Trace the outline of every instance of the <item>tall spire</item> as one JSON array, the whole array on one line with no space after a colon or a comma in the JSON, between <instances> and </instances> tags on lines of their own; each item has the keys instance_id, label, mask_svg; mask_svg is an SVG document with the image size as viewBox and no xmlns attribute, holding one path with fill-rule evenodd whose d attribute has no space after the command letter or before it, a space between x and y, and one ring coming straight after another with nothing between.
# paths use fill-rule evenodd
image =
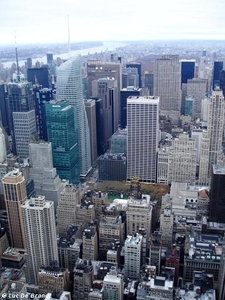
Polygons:
<instances>
[{"instance_id":1,"label":"tall spire","mask_svg":"<svg viewBox=\"0 0 225 300\"><path fill-rule=\"evenodd\" d=\"M70 43L70 27L69 14L68 16L68 54L70 59L71 44Z\"/></svg>"},{"instance_id":2,"label":"tall spire","mask_svg":"<svg viewBox=\"0 0 225 300\"><path fill-rule=\"evenodd\" d=\"M18 59L17 43L16 38L16 31L15 34L15 48L16 60L17 74L17 81L20 82L19 66Z\"/></svg>"}]
</instances>

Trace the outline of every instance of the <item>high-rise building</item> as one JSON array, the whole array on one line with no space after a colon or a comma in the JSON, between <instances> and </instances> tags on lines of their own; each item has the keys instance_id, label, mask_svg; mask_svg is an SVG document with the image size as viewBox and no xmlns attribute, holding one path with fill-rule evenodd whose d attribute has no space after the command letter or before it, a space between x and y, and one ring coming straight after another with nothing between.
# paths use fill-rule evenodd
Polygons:
<instances>
[{"instance_id":1,"label":"high-rise building","mask_svg":"<svg viewBox=\"0 0 225 300\"><path fill-rule=\"evenodd\" d=\"M73 185L66 185L61 193L60 198L59 204L57 208L57 231L60 236L66 236L67 230L68 232L69 227L76 224L76 215L75 210L76 212L76 206L79 202L79 188Z\"/></svg>"},{"instance_id":2,"label":"high-rise building","mask_svg":"<svg viewBox=\"0 0 225 300\"><path fill-rule=\"evenodd\" d=\"M53 55L54 54L50 53L45 54L47 55L47 64L50 65L53 63Z\"/></svg>"},{"instance_id":3,"label":"high-rise building","mask_svg":"<svg viewBox=\"0 0 225 300\"><path fill-rule=\"evenodd\" d=\"M150 96L148 97L129 97L127 100L127 170L127 180L131 180L132 178L137 176L142 182L156 182L156 171L158 142L159 124L159 98Z\"/></svg>"},{"instance_id":4,"label":"high-rise building","mask_svg":"<svg viewBox=\"0 0 225 300\"><path fill-rule=\"evenodd\" d=\"M110 152L114 154L124 153L125 155L127 152L127 130L119 130L113 134L111 138L110 145Z\"/></svg>"},{"instance_id":5,"label":"high-rise building","mask_svg":"<svg viewBox=\"0 0 225 300\"><path fill-rule=\"evenodd\" d=\"M21 207L27 198L26 189L26 183L24 178L21 172L17 168L4 176L2 180L3 186L4 196L6 209L8 218L10 238L11 246L23 249L26 247L25 241L24 226L23 222L22 215Z\"/></svg>"},{"instance_id":6,"label":"high-rise building","mask_svg":"<svg viewBox=\"0 0 225 300\"><path fill-rule=\"evenodd\" d=\"M88 295L91 289L92 289L94 277L94 269L92 264L90 260L89 262L79 259L78 259L75 266L74 271L74 299L88 299Z\"/></svg>"},{"instance_id":7,"label":"high-rise building","mask_svg":"<svg viewBox=\"0 0 225 300\"><path fill-rule=\"evenodd\" d=\"M10 119L10 115L9 108L7 102L6 84L0 84L0 119L5 130L8 135L11 134L11 130L10 123L11 125Z\"/></svg>"},{"instance_id":8,"label":"high-rise building","mask_svg":"<svg viewBox=\"0 0 225 300\"><path fill-rule=\"evenodd\" d=\"M91 226L83 230L83 239L82 237L83 243L83 251L82 258L85 260L97 260L98 256L98 237L97 232L95 226Z\"/></svg>"},{"instance_id":9,"label":"high-rise building","mask_svg":"<svg viewBox=\"0 0 225 300\"><path fill-rule=\"evenodd\" d=\"M160 98L160 113L163 115L169 115L172 119L176 120L179 118L181 106L181 75L179 59L179 55L163 55L162 58L155 60L154 71L154 94Z\"/></svg>"},{"instance_id":10,"label":"high-rise building","mask_svg":"<svg viewBox=\"0 0 225 300\"><path fill-rule=\"evenodd\" d=\"M48 141L47 132L46 116L45 103L50 101L53 100L54 95L54 91L52 89L44 88L40 87L42 86L36 86L34 89L35 109L36 118L37 124L37 129L39 136L41 140Z\"/></svg>"},{"instance_id":11,"label":"high-rise building","mask_svg":"<svg viewBox=\"0 0 225 300\"><path fill-rule=\"evenodd\" d=\"M44 196L37 196L37 197L28 199L25 203L22 204L22 210L23 222L25 230L26 246L27 253L26 260L26 271L25 269L26 279L27 283L38 285L38 274L39 268L43 265L50 265L50 261L58 261L58 255L56 233L55 221L54 204L52 201L46 201Z\"/></svg>"},{"instance_id":12,"label":"high-rise building","mask_svg":"<svg viewBox=\"0 0 225 300\"><path fill-rule=\"evenodd\" d=\"M220 73L223 69L224 62L222 61L214 61L213 76L212 89L214 90L216 88L221 87L219 86L220 82Z\"/></svg>"},{"instance_id":13,"label":"high-rise building","mask_svg":"<svg viewBox=\"0 0 225 300\"><path fill-rule=\"evenodd\" d=\"M63 188L62 182L56 172L56 168L53 168L52 148L51 143L47 142L37 141L32 141L29 145L29 155L30 161L29 178L34 181L34 187L36 195L43 195L49 200L54 202L55 212L60 198L60 194Z\"/></svg>"},{"instance_id":14,"label":"high-rise building","mask_svg":"<svg viewBox=\"0 0 225 300\"><path fill-rule=\"evenodd\" d=\"M211 169L213 164L217 164L218 157L222 149L223 132L224 128L225 108L225 103L223 93L221 90L214 90L216 91L212 91L212 94L210 98L209 111L208 127L207 128L210 141L209 158L209 175L211 175L212 169Z\"/></svg>"},{"instance_id":15,"label":"high-rise building","mask_svg":"<svg viewBox=\"0 0 225 300\"><path fill-rule=\"evenodd\" d=\"M124 299L124 295L123 278L121 275L118 275L116 269L115 271L115 267L112 267L109 273L105 276L103 281L104 293L104 299L108 299L109 300L113 299L122 300Z\"/></svg>"},{"instance_id":16,"label":"high-rise building","mask_svg":"<svg viewBox=\"0 0 225 300\"><path fill-rule=\"evenodd\" d=\"M120 127L124 129L127 125L127 101L128 97L134 96L138 97L141 96L141 90L140 88L136 88L133 86L129 86L125 88L123 88L120 92L120 105L121 103L120 109L120 113L121 117L120 122Z\"/></svg>"},{"instance_id":17,"label":"high-rise building","mask_svg":"<svg viewBox=\"0 0 225 300\"><path fill-rule=\"evenodd\" d=\"M142 88L142 75L141 68L141 64L139 63L133 62L135 63L130 63L126 64L126 68L136 68L138 72L139 78L138 86L136 87Z\"/></svg>"},{"instance_id":18,"label":"high-rise building","mask_svg":"<svg viewBox=\"0 0 225 300\"><path fill-rule=\"evenodd\" d=\"M219 83L220 88L223 92L223 96L225 96L225 70L221 70L220 72Z\"/></svg>"},{"instance_id":19,"label":"high-rise building","mask_svg":"<svg viewBox=\"0 0 225 300\"><path fill-rule=\"evenodd\" d=\"M89 98L93 96L92 93L92 81L95 80L102 78L107 78L107 77L115 79L117 84L117 89L114 103L113 112L113 132L115 132L118 128L118 127L120 120L120 90L122 86L122 79L121 64L118 62L102 62L98 60L89 60L87 63L87 67L88 89L88 94Z\"/></svg>"},{"instance_id":20,"label":"high-rise building","mask_svg":"<svg viewBox=\"0 0 225 300\"><path fill-rule=\"evenodd\" d=\"M97 158L97 130L96 111L96 103L94 99L89 99L85 101L85 105L87 117L89 125L90 131L90 135L91 157L91 162L92 166L95 166Z\"/></svg>"},{"instance_id":21,"label":"high-rise building","mask_svg":"<svg viewBox=\"0 0 225 300\"><path fill-rule=\"evenodd\" d=\"M27 71L27 76L28 82L30 82L33 84L41 85L43 89L44 88L49 88L49 70L48 65L45 65L40 68L28 68Z\"/></svg>"},{"instance_id":22,"label":"high-rise building","mask_svg":"<svg viewBox=\"0 0 225 300\"><path fill-rule=\"evenodd\" d=\"M56 168L60 178L69 180L70 183L79 183L79 150L78 145L79 141L77 128L75 127L74 108L68 101L60 100L52 100L46 104L46 117L47 127L48 141L52 143L53 163L54 167Z\"/></svg>"},{"instance_id":23,"label":"high-rise building","mask_svg":"<svg viewBox=\"0 0 225 300\"><path fill-rule=\"evenodd\" d=\"M7 154L6 150L5 135L4 135L2 130L0 126L0 164L4 163L6 159Z\"/></svg>"},{"instance_id":24,"label":"high-rise building","mask_svg":"<svg viewBox=\"0 0 225 300\"><path fill-rule=\"evenodd\" d=\"M181 61L180 59L181 71L181 87L182 85L182 84L187 83L188 79L193 79L195 76L195 60L188 60L182 59Z\"/></svg>"},{"instance_id":25,"label":"high-rise building","mask_svg":"<svg viewBox=\"0 0 225 300\"><path fill-rule=\"evenodd\" d=\"M138 279L140 276L141 266L142 244L143 240L143 236L139 234L135 234L132 236L128 235L126 239L124 244L125 256L124 272L125 276L134 279Z\"/></svg>"},{"instance_id":26,"label":"high-rise building","mask_svg":"<svg viewBox=\"0 0 225 300\"><path fill-rule=\"evenodd\" d=\"M162 233L161 236L161 243L163 247L171 247L172 245L173 228L174 216L172 212L172 208L171 205L168 204L167 206L162 209L161 208L160 221L160 232Z\"/></svg>"},{"instance_id":27,"label":"high-rise building","mask_svg":"<svg viewBox=\"0 0 225 300\"><path fill-rule=\"evenodd\" d=\"M223 223L224 221L225 210L224 206L225 200L225 167L221 167L217 165L213 165L212 168L211 182L210 197L210 206L209 217L210 221L215 222L219 222Z\"/></svg>"},{"instance_id":28,"label":"high-rise building","mask_svg":"<svg viewBox=\"0 0 225 300\"><path fill-rule=\"evenodd\" d=\"M152 73L145 73L145 88L148 88L149 92L149 95L152 96L154 95L154 74Z\"/></svg>"},{"instance_id":29,"label":"high-rise building","mask_svg":"<svg viewBox=\"0 0 225 300\"><path fill-rule=\"evenodd\" d=\"M134 86L135 88L139 88L139 77L138 70L139 69L131 67L133 68L123 68L122 71L122 88L127 88L129 86Z\"/></svg>"},{"instance_id":30,"label":"high-rise building","mask_svg":"<svg viewBox=\"0 0 225 300\"><path fill-rule=\"evenodd\" d=\"M90 136L90 131L83 97L82 84L81 64L80 55L70 59L61 65L57 70L57 94L56 92L57 99L64 99L70 103L74 108L74 123L77 127L79 153L80 167L80 176L85 177L91 169L91 159Z\"/></svg>"},{"instance_id":31,"label":"high-rise building","mask_svg":"<svg viewBox=\"0 0 225 300\"><path fill-rule=\"evenodd\" d=\"M30 136L37 132L36 125L35 113L34 108L34 104L33 91L32 84L24 81L19 82L12 82L7 84L7 94L10 111L11 124L13 140L13 145L14 153L21 157L23 159L28 158L29 152L29 142Z\"/></svg>"},{"instance_id":32,"label":"high-rise building","mask_svg":"<svg viewBox=\"0 0 225 300\"><path fill-rule=\"evenodd\" d=\"M200 118L201 116L201 104L203 99L204 99L207 92L207 86L208 82L207 79L194 78L192 79L188 79L187 82L187 97L189 97L193 99L193 116L196 118Z\"/></svg>"},{"instance_id":33,"label":"high-rise building","mask_svg":"<svg viewBox=\"0 0 225 300\"><path fill-rule=\"evenodd\" d=\"M27 69L30 68L32 68L32 58L28 57L30 58L27 58L27 60L25 64Z\"/></svg>"}]
</instances>

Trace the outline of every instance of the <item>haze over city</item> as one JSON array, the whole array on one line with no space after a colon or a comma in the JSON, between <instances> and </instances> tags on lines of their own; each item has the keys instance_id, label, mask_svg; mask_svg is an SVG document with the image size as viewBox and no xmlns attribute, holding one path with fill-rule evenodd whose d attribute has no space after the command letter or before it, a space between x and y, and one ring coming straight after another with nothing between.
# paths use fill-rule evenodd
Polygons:
<instances>
[{"instance_id":1,"label":"haze over city","mask_svg":"<svg viewBox=\"0 0 225 300\"><path fill-rule=\"evenodd\" d=\"M191 0L187 1L173 0L169 1L165 0L153 1L142 0L138 2L134 0L116 0L110 3L103 0L89 1L90 0L77 1L67 0L63 1L27 0L16 1L10 0L1 5L0 16L0 36L1 44L14 44L15 30L18 44L37 43L66 42L68 39L68 16L69 14L70 24L71 41L104 40L130 40L173 39L225 39L224 27L225 27L224 11L225 7L225 2L221 0L211 1L197 0L199 1Z\"/></svg>"}]
</instances>

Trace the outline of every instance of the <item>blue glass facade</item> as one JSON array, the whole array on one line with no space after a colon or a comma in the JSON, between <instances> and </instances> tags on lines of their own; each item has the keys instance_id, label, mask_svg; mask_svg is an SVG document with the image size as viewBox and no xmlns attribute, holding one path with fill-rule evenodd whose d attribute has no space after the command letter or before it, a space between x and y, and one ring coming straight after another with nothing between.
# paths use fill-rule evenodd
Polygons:
<instances>
[{"instance_id":1,"label":"blue glass facade","mask_svg":"<svg viewBox=\"0 0 225 300\"><path fill-rule=\"evenodd\" d=\"M68 101L61 100L57 101L53 100L45 104L46 106L46 117L47 127L48 141L52 143L53 163L54 167L55 167L60 178L69 180L70 183L79 183L80 179L79 164L78 134L75 128L74 107L71 106Z\"/></svg>"}]
</instances>

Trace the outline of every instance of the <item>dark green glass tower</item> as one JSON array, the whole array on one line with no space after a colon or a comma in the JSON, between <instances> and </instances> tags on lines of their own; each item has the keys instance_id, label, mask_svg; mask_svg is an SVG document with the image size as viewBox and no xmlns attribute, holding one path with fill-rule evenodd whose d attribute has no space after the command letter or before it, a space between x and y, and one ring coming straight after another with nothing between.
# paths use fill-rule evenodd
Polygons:
<instances>
[{"instance_id":1,"label":"dark green glass tower","mask_svg":"<svg viewBox=\"0 0 225 300\"><path fill-rule=\"evenodd\" d=\"M60 100L54 100L46 103L46 113L47 129L48 141L52 143L53 163L54 167L55 167L60 178L69 180L70 183L79 183L80 179L79 166L78 136L77 131L75 124L74 111L74 107L71 106L68 101Z\"/></svg>"}]
</instances>

